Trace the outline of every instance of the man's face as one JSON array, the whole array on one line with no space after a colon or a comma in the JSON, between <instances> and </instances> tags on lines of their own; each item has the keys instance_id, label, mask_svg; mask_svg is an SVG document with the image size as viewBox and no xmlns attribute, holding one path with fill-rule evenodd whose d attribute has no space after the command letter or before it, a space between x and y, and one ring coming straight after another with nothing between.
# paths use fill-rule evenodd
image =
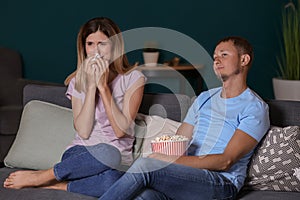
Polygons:
<instances>
[{"instance_id":1,"label":"man's face","mask_svg":"<svg viewBox=\"0 0 300 200\"><path fill-rule=\"evenodd\" d=\"M213 57L214 61L214 65L213 65L216 75L223 81L225 81L234 76L239 74L242 70L240 60L239 54L232 41L228 41L226 42L222 42L217 45L215 49Z\"/></svg>"}]
</instances>

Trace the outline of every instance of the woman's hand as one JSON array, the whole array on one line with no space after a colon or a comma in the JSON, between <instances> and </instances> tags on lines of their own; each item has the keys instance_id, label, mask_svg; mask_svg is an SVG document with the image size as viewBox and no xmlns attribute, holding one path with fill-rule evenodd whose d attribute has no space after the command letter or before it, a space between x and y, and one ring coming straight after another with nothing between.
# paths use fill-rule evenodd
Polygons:
<instances>
[{"instance_id":1,"label":"woman's hand","mask_svg":"<svg viewBox=\"0 0 300 200\"><path fill-rule=\"evenodd\" d=\"M84 71L86 75L86 80L87 88L95 88L97 87L100 91L106 86L107 86L109 74L109 65L108 61L107 61L102 58L97 54L98 55L88 57L84 62Z\"/></svg>"},{"instance_id":2,"label":"woman's hand","mask_svg":"<svg viewBox=\"0 0 300 200\"><path fill-rule=\"evenodd\" d=\"M100 92L107 86L109 77L109 65L108 61L101 58L97 58L96 61L97 65L96 70L96 81L97 87Z\"/></svg>"},{"instance_id":3,"label":"woman's hand","mask_svg":"<svg viewBox=\"0 0 300 200\"><path fill-rule=\"evenodd\" d=\"M97 81L96 83L97 78L96 75L97 71L99 71L95 57L96 56L93 56L86 58L83 63L83 69L85 74L86 80L86 84L87 88L96 88L97 86Z\"/></svg>"}]
</instances>

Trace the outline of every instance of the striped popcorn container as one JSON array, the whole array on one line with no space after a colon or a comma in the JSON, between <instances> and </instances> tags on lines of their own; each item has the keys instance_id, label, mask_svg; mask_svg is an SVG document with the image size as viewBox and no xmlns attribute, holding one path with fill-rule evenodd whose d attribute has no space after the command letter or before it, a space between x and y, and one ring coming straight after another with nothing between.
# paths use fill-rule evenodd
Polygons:
<instances>
[{"instance_id":1,"label":"striped popcorn container","mask_svg":"<svg viewBox=\"0 0 300 200\"><path fill-rule=\"evenodd\" d=\"M177 155L175 156L187 155L187 151L188 141L163 141L155 142L153 141L151 142L152 152L160 153L168 155Z\"/></svg>"}]
</instances>

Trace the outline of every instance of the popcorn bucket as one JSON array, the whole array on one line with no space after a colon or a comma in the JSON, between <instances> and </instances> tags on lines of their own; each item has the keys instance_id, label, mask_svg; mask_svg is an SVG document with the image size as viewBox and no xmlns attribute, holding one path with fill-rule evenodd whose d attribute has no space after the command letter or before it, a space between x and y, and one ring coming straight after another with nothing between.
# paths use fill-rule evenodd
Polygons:
<instances>
[{"instance_id":1,"label":"popcorn bucket","mask_svg":"<svg viewBox=\"0 0 300 200\"><path fill-rule=\"evenodd\" d=\"M160 153L168 155L174 155L176 156L187 155L187 151L188 141L161 141L157 142L151 142L152 152Z\"/></svg>"}]
</instances>

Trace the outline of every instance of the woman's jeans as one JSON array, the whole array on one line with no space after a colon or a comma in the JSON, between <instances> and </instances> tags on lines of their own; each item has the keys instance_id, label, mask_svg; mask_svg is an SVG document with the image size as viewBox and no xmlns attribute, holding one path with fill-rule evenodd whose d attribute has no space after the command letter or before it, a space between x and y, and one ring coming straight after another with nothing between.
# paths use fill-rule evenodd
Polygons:
<instances>
[{"instance_id":1,"label":"woman's jeans","mask_svg":"<svg viewBox=\"0 0 300 200\"><path fill-rule=\"evenodd\" d=\"M54 167L54 172L55 176L58 181L68 181L67 190L71 192L79 193L91 196L99 197L117 180L122 176L123 172L116 170L119 166L121 161L121 157L120 153L118 149L110 145L103 143L92 146L74 146L64 152L61 162L56 164Z\"/></svg>"},{"instance_id":2,"label":"woman's jeans","mask_svg":"<svg viewBox=\"0 0 300 200\"><path fill-rule=\"evenodd\" d=\"M157 196L161 192L161 199L181 199L185 200L187 199L191 200L193 199L197 200L224 199L234 199L237 194L237 188L228 179L216 172L203 169L198 169L177 164L169 164L155 159L147 158L139 158L132 166L127 173L124 174L103 196L98 199L103 200L109 200L113 199L115 200L120 199L128 200L137 198L138 199L151 199L146 197L148 194L149 198L153 193L151 191L155 190ZM142 194L143 198L139 198Z\"/></svg>"}]
</instances>

